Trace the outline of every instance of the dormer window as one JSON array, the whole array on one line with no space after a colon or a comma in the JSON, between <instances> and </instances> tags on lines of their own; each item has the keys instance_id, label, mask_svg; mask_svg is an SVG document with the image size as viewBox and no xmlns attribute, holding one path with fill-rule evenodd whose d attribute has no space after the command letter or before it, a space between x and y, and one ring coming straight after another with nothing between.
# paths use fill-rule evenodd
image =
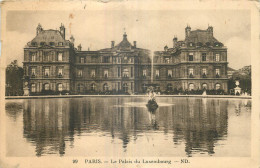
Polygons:
<instances>
[{"instance_id":1,"label":"dormer window","mask_svg":"<svg viewBox=\"0 0 260 168\"><path fill-rule=\"evenodd\" d=\"M63 42L59 42L58 44L59 46L63 46Z\"/></svg>"},{"instance_id":2,"label":"dormer window","mask_svg":"<svg viewBox=\"0 0 260 168\"><path fill-rule=\"evenodd\" d=\"M197 46L201 47L199 46L202 46L202 44L203 43L199 42L198 41Z\"/></svg>"},{"instance_id":3,"label":"dormer window","mask_svg":"<svg viewBox=\"0 0 260 168\"><path fill-rule=\"evenodd\" d=\"M45 42L41 42L40 45L40 46L44 46L45 44Z\"/></svg>"},{"instance_id":4,"label":"dormer window","mask_svg":"<svg viewBox=\"0 0 260 168\"><path fill-rule=\"evenodd\" d=\"M192 47L193 45L193 43L189 43L189 46Z\"/></svg>"},{"instance_id":5,"label":"dormer window","mask_svg":"<svg viewBox=\"0 0 260 168\"><path fill-rule=\"evenodd\" d=\"M32 42L31 45L33 46L37 46L37 42Z\"/></svg>"},{"instance_id":6,"label":"dormer window","mask_svg":"<svg viewBox=\"0 0 260 168\"><path fill-rule=\"evenodd\" d=\"M170 63L170 58L166 57L165 59L165 63Z\"/></svg>"},{"instance_id":7,"label":"dormer window","mask_svg":"<svg viewBox=\"0 0 260 168\"><path fill-rule=\"evenodd\" d=\"M50 46L54 46L54 42L50 42L50 44L49 42Z\"/></svg>"}]
</instances>

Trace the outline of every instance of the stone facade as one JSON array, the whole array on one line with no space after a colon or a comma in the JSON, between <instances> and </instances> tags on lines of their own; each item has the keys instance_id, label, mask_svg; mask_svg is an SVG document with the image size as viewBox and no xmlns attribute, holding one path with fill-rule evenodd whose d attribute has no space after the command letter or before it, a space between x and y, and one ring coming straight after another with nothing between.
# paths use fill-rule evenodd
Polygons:
<instances>
[{"instance_id":1,"label":"stone facade","mask_svg":"<svg viewBox=\"0 0 260 168\"><path fill-rule=\"evenodd\" d=\"M78 93L105 92L109 91L116 92L127 92L129 93L142 92L142 85L150 82L150 77L149 73L151 68L151 60L149 56L150 52L148 50L137 48L135 40L133 46L127 39L126 32L123 36L123 40L117 45L115 47L115 42L111 40L111 47L103 49L96 51L81 51L81 47L79 46L76 52L76 64L75 62L76 71L75 86L74 90ZM144 77L142 73L143 70L147 70L147 75Z\"/></svg>"},{"instance_id":2,"label":"stone facade","mask_svg":"<svg viewBox=\"0 0 260 168\"><path fill-rule=\"evenodd\" d=\"M110 92L115 93L127 92L128 93L144 93L148 86L152 85L159 91L164 91L176 89L188 90L207 89L222 89L227 91L227 48L213 36L213 28L209 26L207 30L198 30L192 31L189 26L185 28L186 34L185 40L179 41L174 36L172 49L165 46L163 51L158 51L154 52L153 67L151 62L150 51L146 49L138 48L136 40L131 44L127 38L127 34L124 32L122 41L116 45L114 41L111 41L111 47L95 51L83 51L80 44L76 49L74 46L74 38L70 37L70 41L65 39L65 28L62 24L59 30L44 30L39 24L36 31L36 37L25 46L24 51L24 88L29 88L30 95L41 92L46 91L60 92L65 91L75 94L102 93Z\"/></svg>"},{"instance_id":3,"label":"stone facade","mask_svg":"<svg viewBox=\"0 0 260 168\"><path fill-rule=\"evenodd\" d=\"M65 39L65 28L62 24L59 30L43 30L40 24L39 24L36 30L37 33L35 38L32 41L28 42L24 49L24 60L23 64L24 68L24 88L28 86L31 93L36 93L44 91L49 91L60 92L65 90L70 91L72 87L71 82L73 79L73 74L72 76L73 69L74 49L73 43Z\"/></svg>"},{"instance_id":4,"label":"stone facade","mask_svg":"<svg viewBox=\"0 0 260 168\"><path fill-rule=\"evenodd\" d=\"M185 40L181 41L178 41L177 37L174 37L173 42L173 48L164 47L164 51L156 51L153 62L153 68L154 82L161 91L171 90L175 89L190 90L206 89L211 90L215 89L216 90L221 89L227 92L227 63L227 48L213 36L213 27L209 26L207 30L197 30L191 31L191 29L188 25L185 30Z\"/></svg>"}]
</instances>

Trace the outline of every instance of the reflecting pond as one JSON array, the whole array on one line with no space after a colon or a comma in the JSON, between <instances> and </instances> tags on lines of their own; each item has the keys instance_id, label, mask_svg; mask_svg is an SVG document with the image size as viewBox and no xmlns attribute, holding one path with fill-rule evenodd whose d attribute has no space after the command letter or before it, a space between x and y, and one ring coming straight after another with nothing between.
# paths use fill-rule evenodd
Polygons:
<instances>
[{"instance_id":1,"label":"reflecting pond","mask_svg":"<svg viewBox=\"0 0 260 168\"><path fill-rule=\"evenodd\" d=\"M245 99L223 99L158 97L157 100L159 107L155 112L149 112L146 106L147 98L143 97L85 97L82 98L29 99L13 100L6 100L6 146L7 156L94 156L142 156L146 157L153 156L163 157L206 156L250 156L251 128L251 100Z\"/></svg>"}]
</instances>

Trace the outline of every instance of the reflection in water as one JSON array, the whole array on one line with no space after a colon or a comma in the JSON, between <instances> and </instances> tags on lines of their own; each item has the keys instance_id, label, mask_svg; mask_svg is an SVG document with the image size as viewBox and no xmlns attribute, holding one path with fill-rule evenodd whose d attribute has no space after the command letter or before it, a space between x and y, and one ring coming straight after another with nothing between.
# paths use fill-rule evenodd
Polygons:
<instances>
[{"instance_id":1,"label":"reflection in water","mask_svg":"<svg viewBox=\"0 0 260 168\"><path fill-rule=\"evenodd\" d=\"M160 106L160 102L166 102L168 98L158 98L159 108L153 113L149 112L145 106L134 106L124 105L130 102L136 102L145 101L145 99L139 98L75 98L71 99L31 99L22 101L23 113L23 135L29 143L35 145L35 154L38 156L54 154L65 155L68 147L72 148L76 145L74 141L77 137L85 138L87 144L88 136L95 136L99 142L99 135L110 137L112 145L118 146L118 140L122 141L121 146L122 150L127 153L129 149L128 144L132 142L147 144L137 140L142 136L146 136L146 133L155 133L155 135L168 137L170 135L169 143L179 146L184 143L186 156L191 156L196 153L207 153L214 156L216 146L218 142L227 138L228 128L228 108L234 110L236 114L242 112L245 106L247 110L251 111L251 101L247 101L242 102L238 100L231 103L227 100L219 99L175 98L171 98L174 105L168 106ZM13 110L6 109L8 117L15 117ZM6 106L12 105L12 102L7 102ZM168 144L164 144L163 148L167 148ZM94 147L99 144L93 144L93 149Z\"/></svg>"}]
</instances>

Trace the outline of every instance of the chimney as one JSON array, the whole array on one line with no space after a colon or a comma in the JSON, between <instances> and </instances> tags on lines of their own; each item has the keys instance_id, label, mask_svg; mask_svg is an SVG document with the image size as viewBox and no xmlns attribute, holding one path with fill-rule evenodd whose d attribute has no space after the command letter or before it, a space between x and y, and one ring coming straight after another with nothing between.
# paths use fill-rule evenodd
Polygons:
<instances>
[{"instance_id":1,"label":"chimney","mask_svg":"<svg viewBox=\"0 0 260 168\"><path fill-rule=\"evenodd\" d=\"M115 41L111 41L111 48L114 48Z\"/></svg>"},{"instance_id":2,"label":"chimney","mask_svg":"<svg viewBox=\"0 0 260 168\"><path fill-rule=\"evenodd\" d=\"M39 23L36 29L36 35L38 35L42 30L43 32L43 29L40 23Z\"/></svg>"},{"instance_id":3,"label":"chimney","mask_svg":"<svg viewBox=\"0 0 260 168\"><path fill-rule=\"evenodd\" d=\"M185 27L185 32L186 38L190 36L190 34L191 28L188 24L186 28Z\"/></svg>"},{"instance_id":4,"label":"chimney","mask_svg":"<svg viewBox=\"0 0 260 168\"><path fill-rule=\"evenodd\" d=\"M166 45L164 48L165 53L168 49L168 46Z\"/></svg>"},{"instance_id":5,"label":"chimney","mask_svg":"<svg viewBox=\"0 0 260 168\"><path fill-rule=\"evenodd\" d=\"M81 51L82 47L80 43L78 46L78 51Z\"/></svg>"},{"instance_id":6,"label":"chimney","mask_svg":"<svg viewBox=\"0 0 260 168\"><path fill-rule=\"evenodd\" d=\"M135 49L136 47L136 41L133 41L134 47Z\"/></svg>"},{"instance_id":7,"label":"chimney","mask_svg":"<svg viewBox=\"0 0 260 168\"><path fill-rule=\"evenodd\" d=\"M177 46L177 40L178 42L177 36L174 36L173 41L173 48Z\"/></svg>"},{"instance_id":8,"label":"chimney","mask_svg":"<svg viewBox=\"0 0 260 168\"><path fill-rule=\"evenodd\" d=\"M65 28L63 24L61 22L60 31L60 32L63 38L65 39Z\"/></svg>"},{"instance_id":9,"label":"chimney","mask_svg":"<svg viewBox=\"0 0 260 168\"><path fill-rule=\"evenodd\" d=\"M73 43L74 45L75 40L76 39L72 36L70 37L71 43Z\"/></svg>"},{"instance_id":10,"label":"chimney","mask_svg":"<svg viewBox=\"0 0 260 168\"><path fill-rule=\"evenodd\" d=\"M207 30L209 35L213 36L213 27L212 26L208 26L208 29Z\"/></svg>"}]
</instances>

